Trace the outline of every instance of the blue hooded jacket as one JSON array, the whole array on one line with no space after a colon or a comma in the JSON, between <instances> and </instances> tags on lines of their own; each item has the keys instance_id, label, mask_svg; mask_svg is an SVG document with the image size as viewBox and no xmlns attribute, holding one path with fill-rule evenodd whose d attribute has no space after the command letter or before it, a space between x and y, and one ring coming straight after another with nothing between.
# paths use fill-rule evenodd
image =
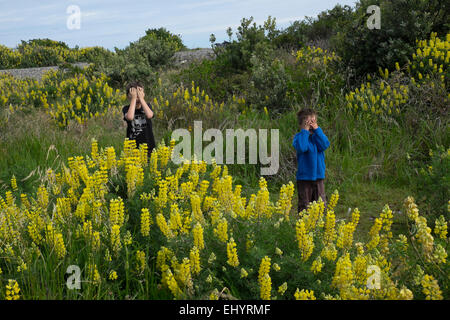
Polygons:
<instances>
[{"instance_id":1,"label":"blue hooded jacket","mask_svg":"<svg viewBox=\"0 0 450 320\"><path fill-rule=\"evenodd\" d=\"M308 130L303 129L293 137L293 146L296 150L297 154L297 169L296 180L311 180L324 179L326 167L325 164L325 156L324 152L330 144L328 139L319 126L312 134Z\"/></svg>"}]
</instances>

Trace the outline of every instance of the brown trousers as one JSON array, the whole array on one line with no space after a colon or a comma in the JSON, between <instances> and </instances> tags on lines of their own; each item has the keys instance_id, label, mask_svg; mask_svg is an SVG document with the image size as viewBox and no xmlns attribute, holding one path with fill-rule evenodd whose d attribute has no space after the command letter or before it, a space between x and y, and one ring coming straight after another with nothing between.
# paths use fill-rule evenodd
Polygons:
<instances>
[{"instance_id":1,"label":"brown trousers","mask_svg":"<svg viewBox=\"0 0 450 320\"><path fill-rule=\"evenodd\" d=\"M297 180L298 200L298 212L303 211L301 210L306 209L309 203L314 201L318 201L319 197L321 197L326 207L327 202L326 197L324 183L324 179L320 179L315 181L307 180Z\"/></svg>"}]
</instances>

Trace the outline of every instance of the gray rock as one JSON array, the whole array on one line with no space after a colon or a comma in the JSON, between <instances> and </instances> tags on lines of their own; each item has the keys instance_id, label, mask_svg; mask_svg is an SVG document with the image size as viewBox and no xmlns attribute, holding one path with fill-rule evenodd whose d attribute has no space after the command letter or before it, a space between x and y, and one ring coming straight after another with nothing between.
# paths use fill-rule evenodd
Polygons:
<instances>
[{"instance_id":1,"label":"gray rock","mask_svg":"<svg viewBox=\"0 0 450 320\"><path fill-rule=\"evenodd\" d=\"M215 54L213 50L209 48L202 48L200 49L189 50L183 51L179 51L175 53L173 57L173 61L174 65L178 66L187 65L193 62L194 61L201 61L205 59L211 60L215 59Z\"/></svg>"},{"instance_id":2,"label":"gray rock","mask_svg":"<svg viewBox=\"0 0 450 320\"><path fill-rule=\"evenodd\" d=\"M10 69L0 70L0 74L5 73L9 74L19 79L25 79L29 78L34 79L40 81L45 73L51 70L57 70L60 68L57 66L51 66L47 67L26 68L18 69ZM71 65L81 67L85 67L89 65L89 63L79 62L81 63L74 63Z\"/></svg>"}]
</instances>

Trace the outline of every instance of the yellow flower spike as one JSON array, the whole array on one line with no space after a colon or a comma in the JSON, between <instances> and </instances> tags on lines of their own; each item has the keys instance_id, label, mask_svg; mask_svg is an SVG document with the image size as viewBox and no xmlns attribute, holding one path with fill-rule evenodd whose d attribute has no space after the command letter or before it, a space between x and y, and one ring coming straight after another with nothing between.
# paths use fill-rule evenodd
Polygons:
<instances>
[{"instance_id":1,"label":"yellow flower spike","mask_svg":"<svg viewBox=\"0 0 450 320\"><path fill-rule=\"evenodd\" d=\"M440 238L444 240L448 239L447 238L447 222L444 217L443 215L440 215L438 219L435 220L435 226L434 233ZM449 203L450 205L450 200Z\"/></svg>"},{"instance_id":2,"label":"yellow flower spike","mask_svg":"<svg viewBox=\"0 0 450 320\"><path fill-rule=\"evenodd\" d=\"M17 191L18 189L17 184L16 177L13 175L11 179L11 186L13 191Z\"/></svg>"},{"instance_id":3,"label":"yellow flower spike","mask_svg":"<svg viewBox=\"0 0 450 320\"><path fill-rule=\"evenodd\" d=\"M313 238L313 234L311 233L307 233L306 230L306 226L303 218L299 218L296 224L296 237L298 242L298 246L300 250L302 258L303 261L307 261L310 256L312 253L314 246Z\"/></svg>"},{"instance_id":4,"label":"yellow flower spike","mask_svg":"<svg viewBox=\"0 0 450 320\"><path fill-rule=\"evenodd\" d=\"M193 229L194 246L195 246L200 250L204 249L205 246L203 236L203 229L200 223L197 222L197 223Z\"/></svg>"},{"instance_id":5,"label":"yellow flower spike","mask_svg":"<svg viewBox=\"0 0 450 320\"><path fill-rule=\"evenodd\" d=\"M109 274L108 278L113 281L117 280L118 278L117 272L113 270L111 270Z\"/></svg>"},{"instance_id":6,"label":"yellow flower spike","mask_svg":"<svg viewBox=\"0 0 450 320\"><path fill-rule=\"evenodd\" d=\"M303 288L301 291L297 288L296 292L295 292L294 296L296 300L316 300L315 296L314 295L314 291L312 290L306 290L306 292Z\"/></svg>"},{"instance_id":7,"label":"yellow flower spike","mask_svg":"<svg viewBox=\"0 0 450 320\"><path fill-rule=\"evenodd\" d=\"M322 261L320 256L318 256L313 262L310 269L314 274L317 274L321 272L323 265Z\"/></svg>"},{"instance_id":8,"label":"yellow flower spike","mask_svg":"<svg viewBox=\"0 0 450 320\"><path fill-rule=\"evenodd\" d=\"M190 259L192 268L192 272L195 274L199 274L201 270L200 259L200 253L199 249L195 246L191 249L190 254Z\"/></svg>"},{"instance_id":9,"label":"yellow flower spike","mask_svg":"<svg viewBox=\"0 0 450 320\"><path fill-rule=\"evenodd\" d=\"M227 256L228 258L227 263L231 266L236 267L239 265L239 261L237 253L236 244L233 238L231 238L227 244Z\"/></svg>"},{"instance_id":10,"label":"yellow flower spike","mask_svg":"<svg viewBox=\"0 0 450 320\"><path fill-rule=\"evenodd\" d=\"M120 250L122 246L120 236L120 226L118 225L113 225L111 228L111 237L110 235L111 241L111 246L113 250L113 252L117 254Z\"/></svg>"},{"instance_id":11,"label":"yellow flower spike","mask_svg":"<svg viewBox=\"0 0 450 320\"><path fill-rule=\"evenodd\" d=\"M144 237L148 237L149 236L150 228L150 214L148 209L146 208L142 208L141 221L141 233Z\"/></svg>"},{"instance_id":12,"label":"yellow flower spike","mask_svg":"<svg viewBox=\"0 0 450 320\"><path fill-rule=\"evenodd\" d=\"M19 300L20 298L20 289L18 284L16 280L9 279L8 282L8 284L4 287L6 287L5 298L7 300Z\"/></svg>"},{"instance_id":13,"label":"yellow flower spike","mask_svg":"<svg viewBox=\"0 0 450 320\"><path fill-rule=\"evenodd\" d=\"M218 223L216 228L214 229L214 233L218 238L220 241L226 243L228 240L228 222L225 218L221 218Z\"/></svg>"},{"instance_id":14,"label":"yellow flower spike","mask_svg":"<svg viewBox=\"0 0 450 320\"><path fill-rule=\"evenodd\" d=\"M137 270L138 274L142 274L144 272L146 265L146 257L145 252L141 251L142 250L137 250L136 253L136 272Z\"/></svg>"},{"instance_id":15,"label":"yellow flower spike","mask_svg":"<svg viewBox=\"0 0 450 320\"><path fill-rule=\"evenodd\" d=\"M332 286L338 288L341 293L346 289L352 285L354 277L353 278L352 265L349 252L340 257L337 263L335 273L332 282Z\"/></svg>"},{"instance_id":16,"label":"yellow flower spike","mask_svg":"<svg viewBox=\"0 0 450 320\"><path fill-rule=\"evenodd\" d=\"M270 270L271 266L271 259L267 256L265 256L261 261L261 262L258 275L258 281L260 285L260 295L261 299L266 300L270 300L271 298L271 279L269 275Z\"/></svg>"},{"instance_id":17,"label":"yellow flower spike","mask_svg":"<svg viewBox=\"0 0 450 320\"><path fill-rule=\"evenodd\" d=\"M156 217L156 222L161 232L169 239L173 238L174 236L169 227L165 218L161 213L158 213Z\"/></svg>"},{"instance_id":18,"label":"yellow flower spike","mask_svg":"<svg viewBox=\"0 0 450 320\"><path fill-rule=\"evenodd\" d=\"M421 284L423 288L423 292L426 296L425 300L441 300L443 299L442 294L442 292L439 287L437 280L436 281L432 275L430 275L426 274L423 278L421 282Z\"/></svg>"}]
</instances>

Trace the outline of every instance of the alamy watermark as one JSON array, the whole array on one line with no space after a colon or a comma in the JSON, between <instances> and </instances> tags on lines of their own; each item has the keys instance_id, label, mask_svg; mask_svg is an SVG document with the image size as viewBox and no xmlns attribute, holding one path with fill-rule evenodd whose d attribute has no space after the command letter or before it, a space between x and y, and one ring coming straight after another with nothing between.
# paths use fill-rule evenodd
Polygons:
<instances>
[{"instance_id":1,"label":"alamy watermark","mask_svg":"<svg viewBox=\"0 0 450 320\"><path fill-rule=\"evenodd\" d=\"M371 5L367 8L366 13L371 14L367 20L366 24L369 30L377 29L381 29L381 11L379 6L375 5Z\"/></svg>"},{"instance_id":2,"label":"alamy watermark","mask_svg":"<svg viewBox=\"0 0 450 320\"><path fill-rule=\"evenodd\" d=\"M224 136L221 130L212 128L208 129L203 133L202 125L202 121L194 121L193 135L193 139L189 130L185 129L177 129L172 132L171 138L177 141L181 138L181 141L175 145L172 155L172 161L176 164L181 164L183 161L192 159L192 146L191 141L193 141L194 160L202 160L208 163L212 163L213 158L217 164L246 164L246 156L248 153L248 164L255 164L259 163L262 166L260 171L261 175L273 175L277 173L279 168L279 129L249 129L245 130L241 129L226 129ZM213 141L203 148L203 141L208 142ZM268 141L270 146L270 155L268 149ZM246 147L246 141L248 141L248 151ZM224 142L225 144L225 159L224 156ZM270 131L270 142L268 135Z\"/></svg>"},{"instance_id":3,"label":"alamy watermark","mask_svg":"<svg viewBox=\"0 0 450 320\"><path fill-rule=\"evenodd\" d=\"M68 16L66 21L66 25L69 30L77 30L81 29L81 10L79 6L77 5L71 5L67 7L66 12L69 16Z\"/></svg>"},{"instance_id":4,"label":"alamy watermark","mask_svg":"<svg viewBox=\"0 0 450 320\"><path fill-rule=\"evenodd\" d=\"M81 271L79 266L75 265L70 265L66 270L66 274L69 274L69 278L68 276L66 283L67 288L71 290L76 289L81 289Z\"/></svg>"},{"instance_id":5,"label":"alamy watermark","mask_svg":"<svg viewBox=\"0 0 450 320\"><path fill-rule=\"evenodd\" d=\"M369 265L367 269L368 279L367 277L366 287L369 289L380 289L381 287L381 278L380 280L381 271L380 267L376 265Z\"/></svg>"}]
</instances>

